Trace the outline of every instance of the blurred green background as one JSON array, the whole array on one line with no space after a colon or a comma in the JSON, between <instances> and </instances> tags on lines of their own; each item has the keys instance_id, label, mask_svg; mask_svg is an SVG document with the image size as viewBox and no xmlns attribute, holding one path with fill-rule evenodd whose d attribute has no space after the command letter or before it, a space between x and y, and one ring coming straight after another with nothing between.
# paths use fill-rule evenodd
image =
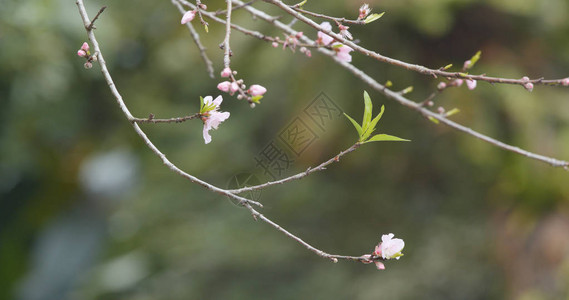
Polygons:
<instances>
[{"instance_id":1,"label":"blurred green background","mask_svg":"<svg viewBox=\"0 0 569 300\"><path fill-rule=\"evenodd\" d=\"M359 255L371 252L382 234L392 232L407 242L402 260L386 263L387 271L377 271L374 266L341 261L336 265L316 256L225 199L170 172L138 138L118 108L96 65L87 71L75 53L87 38L73 0L26 1L0 0L0 299L465 299L569 299L569 173L502 150L429 121L380 95L315 51L312 59L236 33L232 35L233 66L248 84L263 84L269 90L255 110L225 94L222 110L231 112L231 118L214 131L212 144L203 145L201 122L141 126L155 143L179 167L223 188L235 175L256 169L255 157L321 92L358 121L363 110L362 91L368 89L377 109L384 103L387 108L378 130L413 140L409 143L377 143L365 145L325 171L296 182L263 190L259 200L265 204L264 214L317 247L332 253ZM392 57L436 68L451 63L458 67L479 49L484 53L473 72L517 78L524 76L554 78L569 77L569 0L507 0L387 0L370 2L375 12L386 11L384 18L367 26L349 28L362 45ZM175 6L165 1L86 1L91 18L102 5L109 6L97 23L97 36L117 85L134 116L174 117L195 113L199 108L199 96L216 95L219 78L210 79ZM537 86L531 94L521 87L479 83L477 90L449 89L436 99L436 105L462 110L453 119L500 140L542 154L569 160L569 92L566 88ZM285 174L294 174L327 159L351 145L358 138L347 119L330 121L314 143L296 158ZM420 102L436 88L437 80L376 62L354 53L353 63L380 81L392 80L397 90L413 84L415 91L408 97ZM362 2L309 0L305 8L337 16L355 17ZM222 64L223 27L211 21L209 35L197 27L219 74ZM241 10L233 16L242 25L276 36L283 35ZM211 11L224 7L224 1L205 1ZM298 23L295 28L314 38L317 33ZM265 3L255 3L255 7L283 15Z\"/></svg>"}]
</instances>

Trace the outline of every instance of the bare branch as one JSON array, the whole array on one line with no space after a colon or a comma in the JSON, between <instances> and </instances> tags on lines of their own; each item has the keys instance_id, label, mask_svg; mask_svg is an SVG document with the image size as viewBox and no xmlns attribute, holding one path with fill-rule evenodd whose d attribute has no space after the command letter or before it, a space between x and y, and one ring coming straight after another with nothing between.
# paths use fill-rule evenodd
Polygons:
<instances>
[{"instance_id":1,"label":"bare branch","mask_svg":"<svg viewBox=\"0 0 569 300\"><path fill-rule=\"evenodd\" d=\"M419 65L408 63L385 56L360 46L338 34L324 28L310 19L302 15L279 0L262 0L274 5L317 30L329 35L338 41L365 55L373 58L379 61L387 63L420 73L435 77L456 78L485 81L491 83L515 84L523 86L528 83L547 85L562 85L564 79L548 80L540 78L527 81L522 79L513 79L494 77L489 77L485 75L471 75L460 72L447 72L441 69L432 69Z\"/></svg>"}]
</instances>

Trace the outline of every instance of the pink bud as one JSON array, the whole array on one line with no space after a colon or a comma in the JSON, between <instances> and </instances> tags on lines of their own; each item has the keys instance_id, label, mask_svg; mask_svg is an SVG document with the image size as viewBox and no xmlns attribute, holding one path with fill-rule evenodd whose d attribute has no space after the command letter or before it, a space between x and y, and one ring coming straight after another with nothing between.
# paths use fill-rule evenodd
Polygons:
<instances>
[{"instance_id":1,"label":"pink bud","mask_svg":"<svg viewBox=\"0 0 569 300\"><path fill-rule=\"evenodd\" d=\"M238 83L234 82L232 82L229 88L230 92L232 93L236 92L239 88L239 87Z\"/></svg>"},{"instance_id":2,"label":"pink bud","mask_svg":"<svg viewBox=\"0 0 569 300\"><path fill-rule=\"evenodd\" d=\"M524 82L529 82L530 81L529 77L525 76L524 77L523 76L521 80Z\"/></svg>"},{"instance_id":3,"label":"pink bud","mask_svg":"<svg viewBox=\"0 0 569 300\"><path fill-rule=\"evenodd\" d=\"M569 86L569 77L564 79L561 81L561 84L564 86Z\"/></svg>"},{"instance_id":4,"label":"pink bud","mask_svg":"<svg viewBox=\"0 0 569 300\"><path fill-rule=\"evenodd\" d=\"M89 69L92 68L92 63L88 62L87 61L84 65L85 69Z\"/></svg>"},{"instance_id":5,"label":"pink bud","mask_svg":"<svg viewBox=\"0 0 569 300\"><path fill-rule=\"evenodd\" d=\"M446 87L447 86L445 82L441 82L437 85L437 89L440 90L444 90Z\"/></svg>"},{"instance_id":6,"label":"pink bud","mask_svg":"<svg viewBox=\"0 0 569 300\"><path fill-rule=\"evenodd\" d=\"M475 80L466 79L466 82L468 89L473 90L475 89L477 85L477 81Z\"/></svg>"},{"instance_id":7,"label":"pink bud","mask_svg":"<svg viewBox=\"0 0 569 300\"><path fill-rule=\"evenodd\" d=\"M277 48L278 47L278 43L277 42L273 42L272 45L272 47Z\"/></svg>"},{"instance_id":8,"label":"pink bud","mask_svg":"<svg viewBox=\"0 0 569 300\"><path fill-rule=\"evenodd\" d=\"M463 79L456 79L455 81L454 79L454 84L458 87L460 87L463 83Z\"/></svg>"},{"instance_id":9,"label":"pink bud","mask_svg":"<svg viewBox=\"0 0 569 300\"><path fill-rule=\"evenodd\" d=\"M230 77L231 73L231 69L227 67L223 69L221 73L221 77Z\"/></svg>"},{"instance_id":10,"label":"pink bud","mask_svg":"<svg viewBox=\"0 0 569 300\"><path fill-rule=\"evenodd\" d=\"M310 50L306 50L305 53L305 54L307 57L311 57L311 51Z\"/></svg>"},{"instance_id":11,"label":"pink bud","mask_svg":"<svg viewBox=\"0 0 569 300\"><path fill-rule=\"evenodd\" d=\"M196 12L195 10L190 10L192 11L187 11L183 16L181 20L181 24L185 24L192 21L195 18Z\"/></svg>"},{"instance_id":12,"label":"pink bud","mask_svg":"<svg viewBox=\"0 0 569 300\"><path fill-rule=\"evenodd\" d=\"M80 49L86 51L84 52L88 52L90 49L90 48L87 42L84 42L81 47Z\"/></svg>"},{"instance_id":13,"label":"pink bud","mask_svg":"<svg viewBox=\"0 0 569 300\"><path fill-rule=\"evenodd\" d=\"M257 96L262 95L267 91L266 88L260 85L253 85L249 88L248 93L252 96Z\"/></svg>"},{"instance_id":14,"label":"pink bud","mask_svg":"<svg viewBox=\"0 0 569 300\"><path fill-rule=\"evenodd\" d=\"M77 55L80 57L85 57L87 55L85 51L80 49L80 50L77 51Z\"/></svg>"},{"instance_id":15,"label":"pink bud","mask_svg":"<svg viewBox=\"0 0 569 300\"><path fill-rule=\"evenodd\" d=\"M532 91L534 87L533 83L527 82L529 83L524 84L524 88L530 92L532 92Z\"/></svg>"},{"instance_id":16,"label":"pink bud","mask_svg":"<svg viewBox=\"0 0 569 300\"><path fill-rule=\"evenodd\" d=\"M297 38L301 38L303 36L303 32L297 32L296 37Z\"/></svg>"},{"instance_id":17,"label":"pink bud","mask_svg":"<svg viewBox=\"0 0 569 300\"><path fill-rule=\"evenodd\" d=\"M472 61L468 60L464 62L463 68L464 70L468 69L470 64L472 63L470 62Z\"/></svg>"},{"instance_id":18,"label":"pink bud","mask_svg":"<svg viewBox=\"0 0 569 300\"><path fill-rule=\"evenodd\" d=\"M374 262L378 270L384 270L385 268L385 267L383 263L379 261L376 261Z\"/></svg>"},{"instance_id":19,"label":"pink bud","mask_svg":"<svg viewBox=\"0 0 569 300\"><path fill-rule=\"evenodd\" d=\"M217 86L218 89L224 92L228 92L230 89L230 85L232 84L228 81L224 81L224 82L219 83Z\"/></svg>"}]
</instances>

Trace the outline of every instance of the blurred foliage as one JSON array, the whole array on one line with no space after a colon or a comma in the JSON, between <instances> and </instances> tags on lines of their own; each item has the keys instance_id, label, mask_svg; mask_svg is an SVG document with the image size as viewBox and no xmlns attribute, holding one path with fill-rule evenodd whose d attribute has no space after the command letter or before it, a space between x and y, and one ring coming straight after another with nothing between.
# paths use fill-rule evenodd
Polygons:
<instances>
[{"instance_id":1,"label":"blurred foliage","mask_svg":"<svg viewBox=\"0 0 569 300\"><path fill-rule=\"evenodd\" d=\"M88 71L75 53L86 37L74 3L62 0L28 1L1 0L0 5L0 235L0 299L503 299L566 299L569 295L569 188L567 172L498 149L473 138L435 124L371 91L374 107L387 106L378 130L413 140L409 143L369 143L320 173L297 182L269 189L261 193L266 215L314 245L328 252L359 255L372 251L381 234L392 232L406 241L405 256L380 272L370 265L342 262L335 264L322 260L219 196L190 183L169 171L144 145L121 114L96 65ZM435 68L452 63L458 67L478 50L484 53L472 72L516 78L529 77L563 78L569 69L569 1L469 0L377 0L370 3L375 12L387 11L381 19L366 26L349 28L362 45L389 56ZM322 91L349 115L361 115L363 83L315 52L312 58L271 47L265 43L237 33L232 34L233 66L248 84L263 84L269 90L255 110L225 94L222 108L232 116L213 134L213 143L204 146L200 121L178 124L142 126L154 142L181 168L219 186L226 186L232 176L255 169L255 156ZM103 5L110 6L97 22L97 36L118 87L135 116L177 117L198 111L199 96L216 95L219 78L210 79L186 29L178 24L180 16L169 1L86 1L91 17ZM479 83L477 90L449 89L436 100L437 105L462 110L451 118L484 133L529 150L568 160L569 154L569 106L567 89L536 87L532 94L520 87ZM325 133L298 158L288 173L303 171L350 146L357 138L346 119L329 124ZM410 98L421 102L440 81L354 55L354 64L383 82L392 80L395 90L414 85ZM309 0L304 8L338 16L356 17L361 2ZM211 22L209 34L200 34L217 69L221 71L223 27ZM240 10L233 17L244 26L277 36L282 34ZM317 34L298 22L296 27L312 38ZM276 15L279 11L263 2L254 4ZM223 1L206 2L211 11L223 7Z\"/></svg>"}]
</instances>

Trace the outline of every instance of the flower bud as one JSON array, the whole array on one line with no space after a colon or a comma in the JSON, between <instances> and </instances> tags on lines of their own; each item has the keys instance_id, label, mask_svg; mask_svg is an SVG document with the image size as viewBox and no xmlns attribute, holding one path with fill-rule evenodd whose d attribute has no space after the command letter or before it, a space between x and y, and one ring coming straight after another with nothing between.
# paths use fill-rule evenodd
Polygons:
<instances>
[{"instance_id":1,"label":"flower bud","mask_svg":"<svg viewBox=\"0 0 569 300\"><path fill-rule=\"evenodd\" d=\"M561 84L564 86L569 86L569 77L564 79L561 81Z\"/></svg>"},{"instance_id":2,"label":"flower bud","mask_svg":"<svg viewBox=\"0 0 569 300\"><path fill-rule=\"evenodd\" d=\"M229 88L230 92L232 93L236 92L239 88L239 87L238 83L234 82L232 82Z\"/></svg>"},{"instance_id":3,"label":"flower bud","mask_svg":"<svg viewBox=\"0 0 569 300\"><path fill-rule=\"evenodd\" d=\"M252 96L257 96L262 95L267 91L266 88L260 85L255 85L257 84L253 85L249 88L248 93Z\"/></svg>"},{"instance_id":4,"label":"flower bud","mask_svg":"<svg viewBox=\"0 0 569 300\"><path fill-rule=\"evenodd\" d=\"M272 47L277 48L279 44L277 42L273 42L272 45Z\"/></svg>"},{"instance_id":5,"label":"flower bud","mask_svg":"<svg viewBox=\"0 0 569 300\"><path fill-rule=\"evenodd\" d=\"M191 11L186 12L183 16L181 20L181 24L185 24L192 21L195 18L196 12L195 10L191 10Z\"/></svg>"},{"instance_id":6,"label":"flower bud","mask_svg":"<svg viewBox=\"0 0 569 300\"><path fill-rule=\"evenodd\" d=\"M88 52L90 49L90 48L87 42L84 42L81 47L80 49L86 51L84 52Z\"/></svg>"},{"instance_id":7,"label":"flower bud","mask_svg":"<svg viewBox=\"0 0 569 300\"><path fill-rule=\"evenodd\" d=\"M475 80L466 79L466 82L468 89L473 90L475 89L477 85L477 81Z\"/></svg>"},{"instance_id":8,"label":"flower bud","mask_svg":"<svg viewBox=\"0 0 569 300\"><path fill-rule=\"evenodd\" d=\"M85 51L81 49L77 51L77 55L80 57L85 57L87 55Z\"/></svg>"},{"instance_id":9,"label":"flower bud","mask_svg":"<svg viewBox=\"0 0 569 300\"><path fill-rule=\"evenodd\" d=\"M529 82L524 84L524 88L530 92L532 92L532 91L534 87L533 83Z\"/></svg>"},{"instance_id":10,"label":"flower bud","mask_svg":"<svg viewBox=\"0 0 569 300\"><path fill-rule=\"evenodd\" d=\"M445 89L447 86L445 82L441 82L437 85L437 89L441 91Z\"/></svg>"},{"instance_id":11,"label":"flower bud","mask_svg":"<svg viewBox=\"0 0 569 300\"><path fill-rule=\"evenodd\" d=\"M88 62L87 61L84 65L85 69L91 69L92 67L92 63Z\"/></svg>"},{"instance_id":12,"label":"flower bud","mask_svg":"<svg viewBox=\"0 0 569 300\"><path fill-rule=\"evenodd\" d=\"M231 72L230 68L227 67L223 69L221 73L221 77L230 77L231 73Z\"/></svg>"},{"instance_id":13,"label":"flower bud","mask_svg":"<svg viewBox=\"0 0 569 300\"><path fill-rule=\"evenodd\" d=\"M218 89L224 92L229 92L231 83L229 81L226 81L219 83L217 86Z\"/></svg>"}]
</instances>

